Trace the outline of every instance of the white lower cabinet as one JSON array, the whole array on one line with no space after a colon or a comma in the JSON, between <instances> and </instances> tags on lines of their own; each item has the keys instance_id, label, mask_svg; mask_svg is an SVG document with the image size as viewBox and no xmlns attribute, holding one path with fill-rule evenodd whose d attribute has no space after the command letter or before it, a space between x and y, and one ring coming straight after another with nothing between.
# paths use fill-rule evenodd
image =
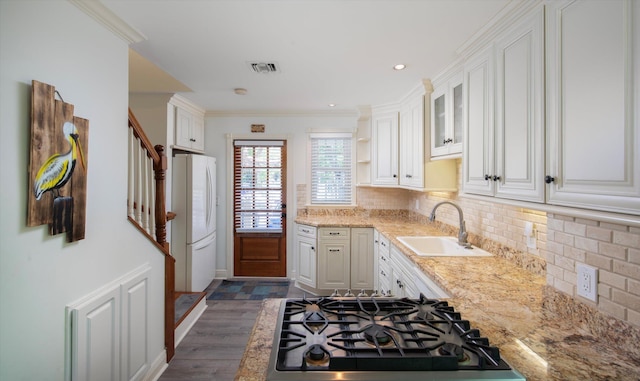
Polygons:
<instances>
[{"instance_id":1,"label":"white lower cabinet","mask_svg":"<svg viewBox=\"0 0 640 381\"><path fill-rule=\"evenodd\" d=\"M320 228L318 231L318 283L317 287L320 289L337 289L342 290L351 288L350 279L350 228Z\"/></svg>"},{"instance_id":2,"label":"white lower cabinet","mask_svg":"<svg viewBox=\"0 0 640 381\"><path fill-rule=\"evenodd\" d=\"M313 293L327 295L337 289L342 295L350 288L355 295L362 289L370 291L374 288L374 241L372 228L326 227L316 228L312 226L298 224L297 229L296 241L297 257L297 284Z\"/></svg>"},{"instance_id":3,"label":"white lower cabinet","mask_svg":"<svg viewBox=\"0 0 640 381\"><path fill-rule=\"evenodd\" d=\"M414 281L415 273L414 267L411 263L398 248L392 245L390 251L392 267L392 284L391 284L393 296L399 297L418 298L419 294Z\"/></svg>"},{"instance_id":4,"label":"white lower cabinet","mask_svg":"<svg viewBox=\"0 0 640 381\"><path fill-rule=\"evenodd\" d=\"M388 239L382 235L379 235L378 246L378 268L377 274L378 278L377 289L380 295L387 295L391 293L392 275L390 255L390 244Z\"/></svg>"},{"instance_id":5,"label":"white lower cabinet","mask_svg":"<svg viewBox=\"0 0 640 381\"><path fill-rule=\"evenodd\" d=\"M351 287L354 293L358 290L370 290L373 288L374 268L374 249L373 228L351 228L351 259L350 263L351 277L350 281Z\"/></svg>"},{"instance_id":6,"label":"white lower cabinet","mask_svg":"<svg viewBox=\"0 0 640 381\"><path fill-rule=\"evenodd\" d=\"M330 295L335 289L343 296L348 289L355 295L364 290L369 294L374 290L384 296L418 298L422 292L427 298L448 298L447 294L430 279L406 256L383 235L371 228L327 227L316 228L308 225L296 224L297 274L297 284L307 291L319 295Z\"/></svg>"},{"instance_id":7,"label":"white lower cabinet","mask_svg":"<svg viewBox=\"0 0 640 381\"><path fill-rule=\"evenodd\" d=\"M419 298L421 293L428 298L434 299L447 298L450 296L427 276L409 259L394 245L389 242L388 238L381 234L378 234L377 243L378 247L377 251L378 265L376 274L377 278L377 291L384 296Z\"/></svg>"},{"instance_id":8,"label":"white lower cabinet","mask_svg":"<svg viewBox=\"0 0 640 381\"><path fill-rule=\"evenodd\" d=\"M316 240L316 227L305 225L297 225L296 246L298 257L297 281L302 284L315 288L317 283L317 277L316 273L317 263L317 258L316 249L317 245Z\"/></svg>"}]
</instances>

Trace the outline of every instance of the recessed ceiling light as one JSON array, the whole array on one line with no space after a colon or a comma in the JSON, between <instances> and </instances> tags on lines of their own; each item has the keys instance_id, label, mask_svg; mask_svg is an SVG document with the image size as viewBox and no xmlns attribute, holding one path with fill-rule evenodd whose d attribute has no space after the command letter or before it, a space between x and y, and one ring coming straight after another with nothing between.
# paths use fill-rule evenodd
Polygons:
<instances>
[{"instance_id":1,"label":"recessed ceiling light","mask_svg":"<svg viewBox=\"0 0 640 381\"><path fill-rule=\"evenodd\" d=\"M333 103L331 103L327 105L330 107L334 107L337 105Z\"/></svg>"},{"instance_id":2,"label":"recessed ceiling light","mask_svg":"<svg viewBox=\"0 0 640 381\"><path fill-rule=\"evenodd\" d=\"M406 68L406 65L402 64L398 64L393 66L394 70L402 70Z\"/></svg>"},{"instance_id":3,"label":"recessed ceiling light","mask_svg":"<svg viewBox=\"0 0 640 381\"><path fill-rule=\"evenodd\" d=\"M235 94L240 95L245 95L247 92L248 91L244 88L235 88L234 91Z\"/></svg>"}]
</instances>

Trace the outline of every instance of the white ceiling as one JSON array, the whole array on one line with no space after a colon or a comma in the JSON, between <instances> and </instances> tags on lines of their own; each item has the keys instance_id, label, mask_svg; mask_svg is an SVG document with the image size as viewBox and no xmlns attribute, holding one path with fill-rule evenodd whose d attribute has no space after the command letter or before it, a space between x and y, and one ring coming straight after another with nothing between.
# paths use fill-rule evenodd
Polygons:
<instances>
[{"instance_id":1,"label":"white ceiling","mask_svg":"<svg viewBox=\"0 0 640 381\"><path fill-rule=\"evenodd\" d=\"M141 57L135 57L138 63L144 63L145 58L177 80L175 91L209 111L254 112L292 112L352 111L361 105L378 105L398 101L424 78L432 78L456 59L456 50L500 12L511 0L127 0L101 0L104 5L147 38L131 46ZM143 92L167 91L167 86L159 86L149 69L131 70L132 90ZM260 74L250 71L249 62L276 62L281 72L274 74ZM393 71L392 66L402 62L408 66L404 71ZM234 95L234 88L247 88L247 95ZM328 103L336 103L331 110Z\"/></svg>"}]
</instances>

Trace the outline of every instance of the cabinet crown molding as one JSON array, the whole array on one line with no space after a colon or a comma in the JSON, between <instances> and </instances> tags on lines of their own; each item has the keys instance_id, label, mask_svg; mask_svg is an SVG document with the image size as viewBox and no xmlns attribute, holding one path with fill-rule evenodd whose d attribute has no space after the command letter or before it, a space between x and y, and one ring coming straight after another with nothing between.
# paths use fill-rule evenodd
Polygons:
<instances>
[{"instance_id":1,"label":"cabinet crown molding","mask_svg":"<svg viewBox=\"0 0 640 381\"><path fill-rule=\"evenodd\" d=\"M544 6L545 0L519 1L521 2L511 1L484 26L455 51L461 57L470 57L487 46L492 43L497 36L502 33L522 17L525 16L538 7Z\"/></svg>"},{"instance_id":2,"label":"cabinet crown molding","mask_svg":"<svg viewBox=\"0 0 640 381\"><path fill-rule=\"evenodd\" d=\"M193 114L197 115L200 117L204 117L205 111L204 109L195 104L189 100L177 94L175 94L171 97L170 102L171 104L186 110Z\"/></svg>"}]
</instances>

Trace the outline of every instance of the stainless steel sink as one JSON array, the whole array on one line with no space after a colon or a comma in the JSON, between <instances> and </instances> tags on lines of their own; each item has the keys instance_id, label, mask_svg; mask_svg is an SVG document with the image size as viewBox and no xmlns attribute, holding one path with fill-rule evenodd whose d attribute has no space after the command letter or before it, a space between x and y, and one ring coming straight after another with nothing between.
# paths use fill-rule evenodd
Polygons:
<instances>
[{"instance_id":1,"label":"stainless steel sink","mask_svg":"<svg viewBox=\"0 0 640 381\"><path fill-rule=\"evenodd\" d=\"M396 238L413 251L417 256L468 256L472 257L483 256L493 256L489 252L473 246L466 247L460 246L457 238L448 236L403 236Z\"/></svg>"}]
</instances>

